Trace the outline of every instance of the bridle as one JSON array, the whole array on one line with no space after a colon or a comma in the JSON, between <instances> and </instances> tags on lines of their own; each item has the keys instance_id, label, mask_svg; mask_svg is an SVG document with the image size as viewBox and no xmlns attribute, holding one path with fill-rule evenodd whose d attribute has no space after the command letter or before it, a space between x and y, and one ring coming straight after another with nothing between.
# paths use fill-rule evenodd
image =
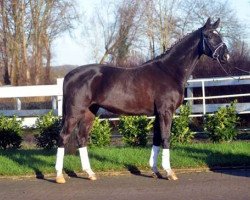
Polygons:
<instances>
[{"instance_id":1,"label":"bridle","mask_svg":"<svg viewBox=\"0 0 250 200\"><path fill-rule=\"evenodd\" d=\"M231 75L229 74L225 68L224 68L219 59L219 53L218 53L221 48L225 45L227 45L223 42L220 43L214 47L209 43L207 38L205 37L203 31L202 34L202 52L205 53L206 51L206 45L212 53L212 58L218 62L220 67L221 67L221 68L226 74L234 79L236 79ZM239 68L237 67L233 67L236 68L238 70L249 74L250 72Z\"/></svg>"},{"instance_id":2,"label":"bridle","mask_svg":"<svg viewBox=\"0 0 250 200\"><path fill-rule=\"evenodd\" d=\"M219 43L218 45L214 47L209 43L207 38L205 37L203 33L202 34L202 48L204 53L205 51L206 45L212 53L212 58L216 60L219 60L219 55L218 51L226 44L223 42Z\"/></svg>"},{"instance_id":3,"label":"bridle","mask_svg":"<svg viewBox=\"0 0 250 200\"><path fill-rule=\"evenodd\" d=\"M214 47L209 43L207 38L205 37L203 31L202 34L202 49L204 54L205 52L206 45L212 53L212 58L218 62L220 67L221 67L221 68L226 74L234 79L236 79L231 75L229 74L225 68L224 68L219 59L219 55L220 56L218 52L225 44L224 42L219 43L219 44Z\"/></svg>"}]
</instances>

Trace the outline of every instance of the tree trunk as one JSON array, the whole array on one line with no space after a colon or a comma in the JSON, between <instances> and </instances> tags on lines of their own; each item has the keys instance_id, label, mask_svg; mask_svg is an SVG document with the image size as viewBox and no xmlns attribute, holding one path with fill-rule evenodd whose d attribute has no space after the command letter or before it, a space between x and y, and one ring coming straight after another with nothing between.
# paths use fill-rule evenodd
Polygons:
<instances>
[{"instance_id":1,"label":"tree trunk","mask_svg":"<svg viewBox=\"0 0 250 200\"><path fill-rule=\"evenodd\" d=\"M4 83L5 85L9 85L11 84L9 70L9 63L8 58L9 60L8 53L8 49L7 42L8 44L7 37L7 17L5 11L5 6L4 1L1 1L1 13L2 17L3 39L3 55L4 71L3 77Z\"/></svg>"},{"instance_id":2,"label":"tree trunk","mask_svg":"<svg viewBox=\"0 0 250 200\"><path fill-rule=\"evenodd\" d=\"M25 6L23 0L21 4L20 17L20 30L21 48L21 53L22 67L23 76L24 80L23 81L28 85L30 84L30 80L31 78L30 73L30 69L28 64L27 53L27 45L25 33L24 26L24 22Z\"/></svg>"}]
</instances>

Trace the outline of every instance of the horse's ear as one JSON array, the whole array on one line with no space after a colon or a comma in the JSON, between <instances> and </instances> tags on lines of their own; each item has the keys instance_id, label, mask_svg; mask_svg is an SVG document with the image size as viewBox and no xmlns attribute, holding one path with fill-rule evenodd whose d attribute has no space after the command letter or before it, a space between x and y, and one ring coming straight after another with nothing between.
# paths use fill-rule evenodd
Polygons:
<instances>
[{"instance_id":1,"label":"horse's ear","mask_svg":"<svg viewBox=\"0 0 250 200\"><path fill-rule=\"evenodd\" d=\"M213 24L213 28L216 29L217 29L220 23L220 18L218 18L218 20Z\"/></svg>"},{"instance_id":2,"label":"horse's ear","mask_svg":"<svg viewBox=\"0 0 250 200\"><path fill-rule=\"evenodd\" d=\"M206 22L204 26L206 29L211 27L211 18L209 17Z\"/></svg>"}]
</instances>

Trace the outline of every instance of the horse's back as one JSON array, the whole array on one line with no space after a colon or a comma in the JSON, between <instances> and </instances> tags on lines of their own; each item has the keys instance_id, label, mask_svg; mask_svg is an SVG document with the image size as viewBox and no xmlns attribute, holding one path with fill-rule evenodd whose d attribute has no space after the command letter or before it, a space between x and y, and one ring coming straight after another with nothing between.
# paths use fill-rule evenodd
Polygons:
<instances>
[{"instance_id":1,"label":"horse's back","mask_svg":"<svg viewBox=\"0 0 250 200\"><path fill-rule=\"evenodd\" d=\"M65 84L67 81L71 81L71 80L79 78L79 77L84 75L87 72L92 70L95 71L102 66L104 65L96 64L89 64L91 65L86 65L80 66L70 71L65 75L64 80Z\"/></svg>"}]
</instances>

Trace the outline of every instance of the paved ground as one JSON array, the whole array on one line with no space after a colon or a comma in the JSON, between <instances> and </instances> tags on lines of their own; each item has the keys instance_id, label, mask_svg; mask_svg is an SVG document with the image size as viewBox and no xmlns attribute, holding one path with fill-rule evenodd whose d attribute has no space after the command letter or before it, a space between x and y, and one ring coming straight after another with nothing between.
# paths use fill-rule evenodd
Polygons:
<instances>
[{"instance_id":1,"label":"paved ground","mask_svg":"<svg viewBox=\"0 0 250 200\"><path fill-rule=\"evenodd\" d=\"M232 200L250 200L250 170L223 170L225 171L210 172L194 173L178 174L180 180L176 181L170 181L163 179L157 179L149 177L148 174L136 175L104 176L99 176L99 180L95 181L89 181L83 177L67 178L67 183L62 185L55 184L52 178L38 179L33 178L11 179L0 179L0 200L4 199L9 200L14 199L37 200L53 200L72 199L76 200L80 199L93 200L145 200L168 200L166 199L173 200L177 199L180 200Z\"/></svg>"}]
</instances>

